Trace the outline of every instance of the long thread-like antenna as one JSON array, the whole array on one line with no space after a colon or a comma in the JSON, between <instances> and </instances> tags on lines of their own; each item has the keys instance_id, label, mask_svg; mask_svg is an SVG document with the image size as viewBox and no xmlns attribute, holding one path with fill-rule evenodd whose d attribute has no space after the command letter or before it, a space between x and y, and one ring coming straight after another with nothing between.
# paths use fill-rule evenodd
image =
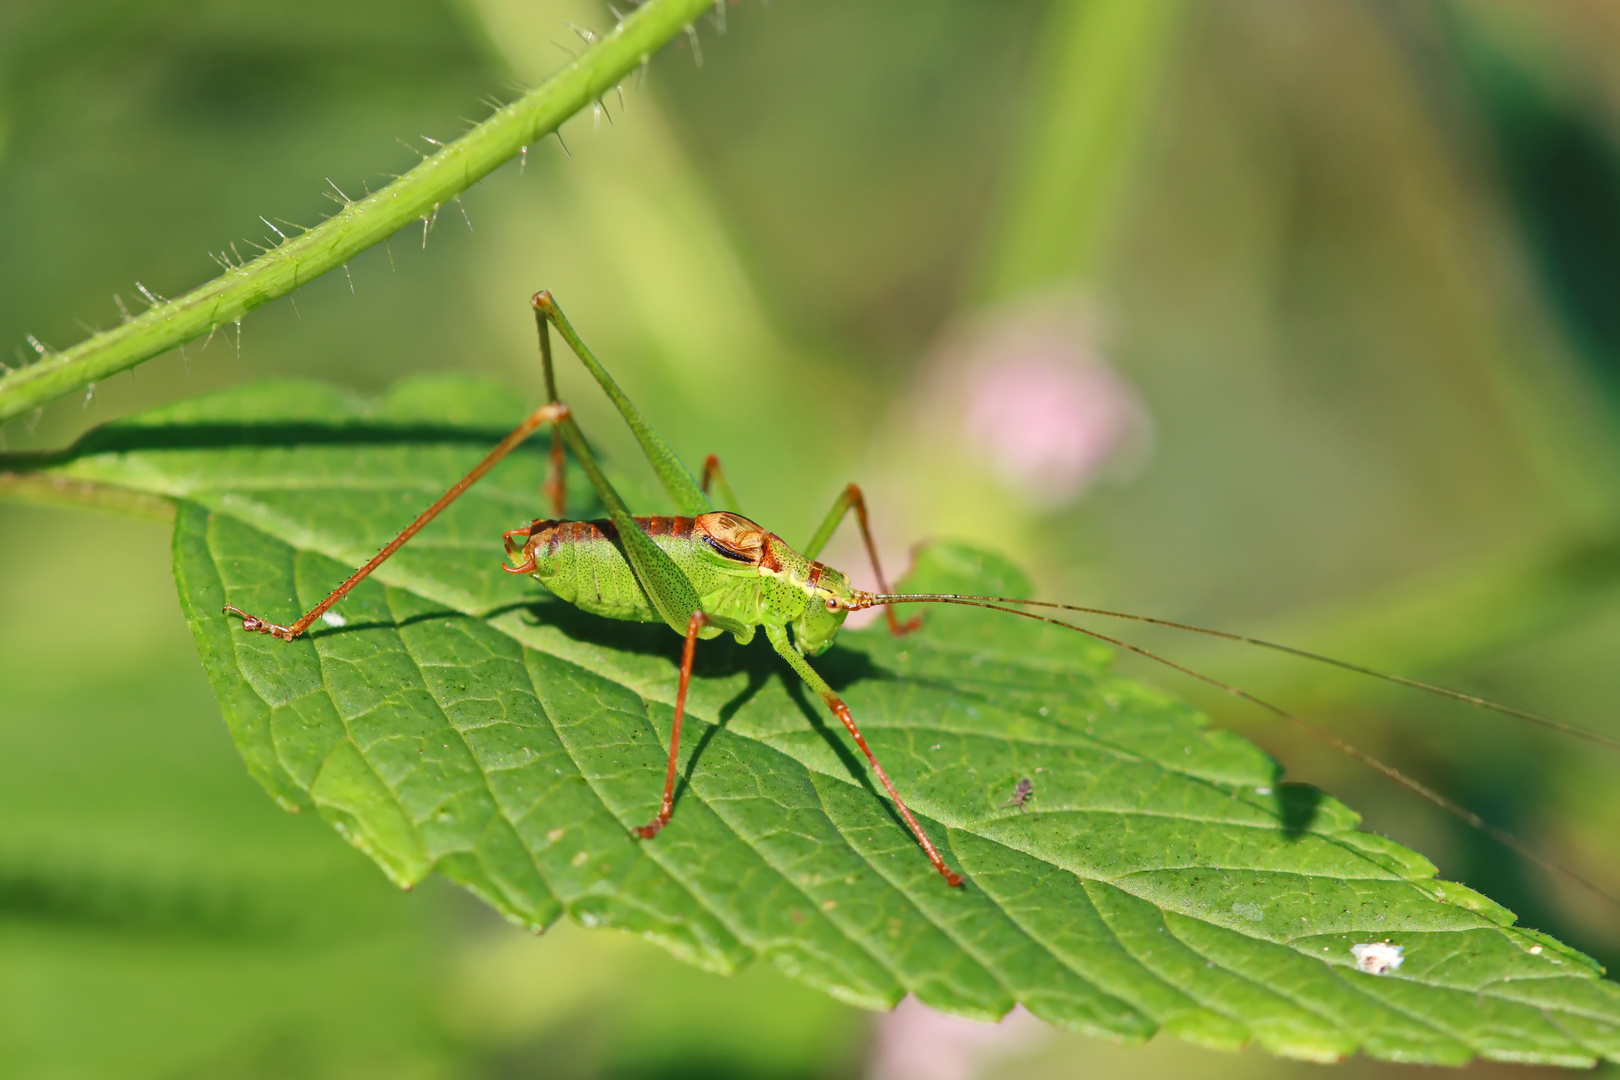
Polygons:
<instances>
[{"instance_id":1,"label":"long thread-like antenna","mask_svg":"<svg viewBox=\"0 0 1620 1080\"><path fill-rule=\"evenodd\" d=\"M1563 876L1620 908L1620 898L1575 871L1533 850L1511 833L1379 759L1355 747L1327 729L1287 711L1236 686L1197 671L1134 644L1055 618L1003 605L1010 603L1029 604L1082 612L1089 610L1063 604L950 594L872 594L856 592L854 602L847 605L850 610L907 602L952 604L999 611L1070 630L1149 659L1263 709L1316 736L1346 756L1370 768L1483 833L1541 868ZM1306 657L1339 664L1331 659L1302 653ZM1217 636L1246 640L1241 637L1209 631ZM1158 623L1162 621L1132 616L1121 616ZM1282 646L1273 646L1289 652L1295 651ZM1360 670L1349 664L1342 665L1353 670ZM1555 722L1548 722L1550 726L1561 727Z\"/></svg>"},{"instance_id":2,"label":"long thread-like antenna","mask_svg":"<svg viewBox=\"0 0 1620 1080\"><path fill-rule=\"evenodd\" d=\"M1046 608L1100 616L1171 628L1272 650L1418 690L1528 722L1620 751L1620 741L1611 737L1471 694L1289 646L1249 636L1176 621L1104 609L1044 601L964 594L869 594L867 598L875 604L889 605L904 602L939 602L972 601Z\"/></svg>"}]
</instances>

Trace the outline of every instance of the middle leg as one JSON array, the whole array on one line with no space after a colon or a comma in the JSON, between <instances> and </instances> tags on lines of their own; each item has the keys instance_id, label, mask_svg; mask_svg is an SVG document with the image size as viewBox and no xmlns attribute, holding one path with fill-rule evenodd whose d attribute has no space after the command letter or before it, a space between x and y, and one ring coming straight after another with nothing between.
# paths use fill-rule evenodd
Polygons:
<instances>
[{"instance_id":1,"label":"middle leg","mask_svg":"<svg viewBox=\"0 0 1620 1080\"><path fill-rule=\"evenodd\" d=\"M700 632L709 622L702 611L694 611L690 617L684 642L677 694L673 717L665 781L660 810L651 822L633 830L643 839L653 839L671 818L678 767L679 748L686 701L695 655L695 646Z\"/></svg>"}]
</instances>

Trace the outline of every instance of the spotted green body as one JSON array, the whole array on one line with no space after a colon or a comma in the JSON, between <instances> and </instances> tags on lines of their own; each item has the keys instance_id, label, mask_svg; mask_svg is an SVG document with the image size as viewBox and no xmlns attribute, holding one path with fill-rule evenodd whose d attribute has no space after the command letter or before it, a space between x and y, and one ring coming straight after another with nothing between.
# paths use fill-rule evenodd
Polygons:
<instances>
[{"instance_id":1,"label":"spotted green body","mask_svg":"<svg viewBox=\"0 0 1620 1080\"><path fill-rule=\"evenodd\" d=\"M722 511L687 517L634 517L635 524L668 558L693 589L710 623L700 634L709 639L727 631L745 645L762 625L772 637L789 628L795 648L804 655L817 655L830 646L841 627L854 594L845 575L795 551L780 538L740 515ZM541 521L530 523L527 540L519 550L509 539L509 549L554 595L586 612L610 618L644 622L666 621L639 580L612 521Z\"/></svg>"}]
</instances>

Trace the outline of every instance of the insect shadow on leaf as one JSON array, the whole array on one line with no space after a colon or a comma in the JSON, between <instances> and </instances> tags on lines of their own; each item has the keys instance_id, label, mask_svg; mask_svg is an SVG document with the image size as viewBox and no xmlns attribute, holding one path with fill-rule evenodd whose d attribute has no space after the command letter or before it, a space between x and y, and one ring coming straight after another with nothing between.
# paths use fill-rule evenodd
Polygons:
<instances>
[{"instance_id":1,"label":"insect shadow on leaf","mask_svg":"<svg viewBox=\"0 0 1620 1080\"><path fill-rule=\"evenodd\" d=\"M783 669L776 654L760 639L743 646L723 637L707 644L694 658L693 675L699 678L723 678L744 673L748 682L718 710L718 724L708 725L693 747L682 773L676 800L677 808L709 743L774 678L779 678L789 698L819 737L823 739L855 781L881 802L897 825L905 830L905 823L880 796L859 756L848 746L840 730L825 722L824 713L807 698L802 682ZM549 598L536 598L497 609L503 611L527 608L529 625L553 627L577 641L666 659L679 667L683 644L657 625L614 622L595 617L567 603ZM862 652L834 645L821 659L827 681L839 691L863 681L896 678L877 666Z\"/></svg>"},{"instance_id":2,"label":"insect shadow on leaf","mask_svg":"<svg viewBox=\"0 0 1620 1080\"><path fill-rule=\"evenodd\" d=\"M803 683L795 679L783 678L783 686L797 708L817 735L825 741L853 780L875 799L889 818L903 831L907 829L906 823L873 783L869 773L859 758L848 746L838 732L827 723L823 712L815 707L808 697ZM836 649L828 653L845 653L849 650Z\"/></svg>"},{"instance_id":3,"label":"insect shadow on leaf","mask_svg":"<svg viewBox=\"0 0 1620 1080\"><path fill-rule=\"evenodd\" d=\"M531 601L518 601L497 606L475 615L449 608L432 609L394 620L346 621L340 624L331 624L321 627L312 627L304 635L311 640L317 640L334 636L378 629L401 630L421 623L467 619L477 621L486 621L507 613L531 607Z\"/></svg>"},{"instance_id":4,"label":"insect shadow on leaf","mask_svg":"<svg viewBox=\"0 0 1620 1080\"><path fill-rule=\"evenodd\" d=\"M1319 813L1324 796L1321 790L1311 785L1298 783L1285 783L1278 786L1276 794L1282 831L1289 840L1299 840L1311 829Z\"/></svg>"}]
</instances>

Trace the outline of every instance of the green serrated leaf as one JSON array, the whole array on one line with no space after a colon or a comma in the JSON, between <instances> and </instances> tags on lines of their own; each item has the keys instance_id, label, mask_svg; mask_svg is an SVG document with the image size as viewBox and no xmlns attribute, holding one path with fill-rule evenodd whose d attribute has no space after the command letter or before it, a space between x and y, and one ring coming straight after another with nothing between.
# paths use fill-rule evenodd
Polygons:
<instances>
[{"instance_id":1,"label":"green serrated leaf","mask_svg":"<svg viewBox=\"0 0 1620 1080\"><path fill-rule=\"evenodd\" d=\"M514 921L538 930L563 915L637 932L703 968L726 972L759 957L849 1003L886 1008L907 992L948 1013L993 1020L1017 1002L1057 1025L1133 1042L1163 1030L1198 1043L1328 1061L1357 1051L1399 1061L1458 1063L1473 1057L1579 1065L1620 1057L1620 990L1581 954L1513 924L1512 913L1460 885L1437 881L1427 859L1358 828L1357 814L1314 789L1285 784L1266 755L1159 691L1111 674L1108 650L1050 628L967 609L929 609L922 631L897 641L880 632L847 632L820 663L929 832L970 883L947 889L876 790L846 736L767 648L707 642L699 655L675 819L654 842L628 834L657 808L681 640L665 628L595 620L501 570L499 534L541 511L542 444L514 455L336 608L339 620L292 644L246 633L219 612L224 603L287 622L312 605L473 463L524 405L482 383L438 379L404 384L375 405L311 384L262 385L182 403L97 431L50 472L176 500L175 578L206 669L248 768L284 806L313 806L402 886L437 872L463 884ZM908 587L1019 594L1029 588L1019 571L987 552L941 543L924 549ZM1351 945L1386 941L1404 948L1404 964L1383 977L1357 971ZM1023 777L1035 786L1026 808L1007 801Z\"/></svg>"}]
</instances>

